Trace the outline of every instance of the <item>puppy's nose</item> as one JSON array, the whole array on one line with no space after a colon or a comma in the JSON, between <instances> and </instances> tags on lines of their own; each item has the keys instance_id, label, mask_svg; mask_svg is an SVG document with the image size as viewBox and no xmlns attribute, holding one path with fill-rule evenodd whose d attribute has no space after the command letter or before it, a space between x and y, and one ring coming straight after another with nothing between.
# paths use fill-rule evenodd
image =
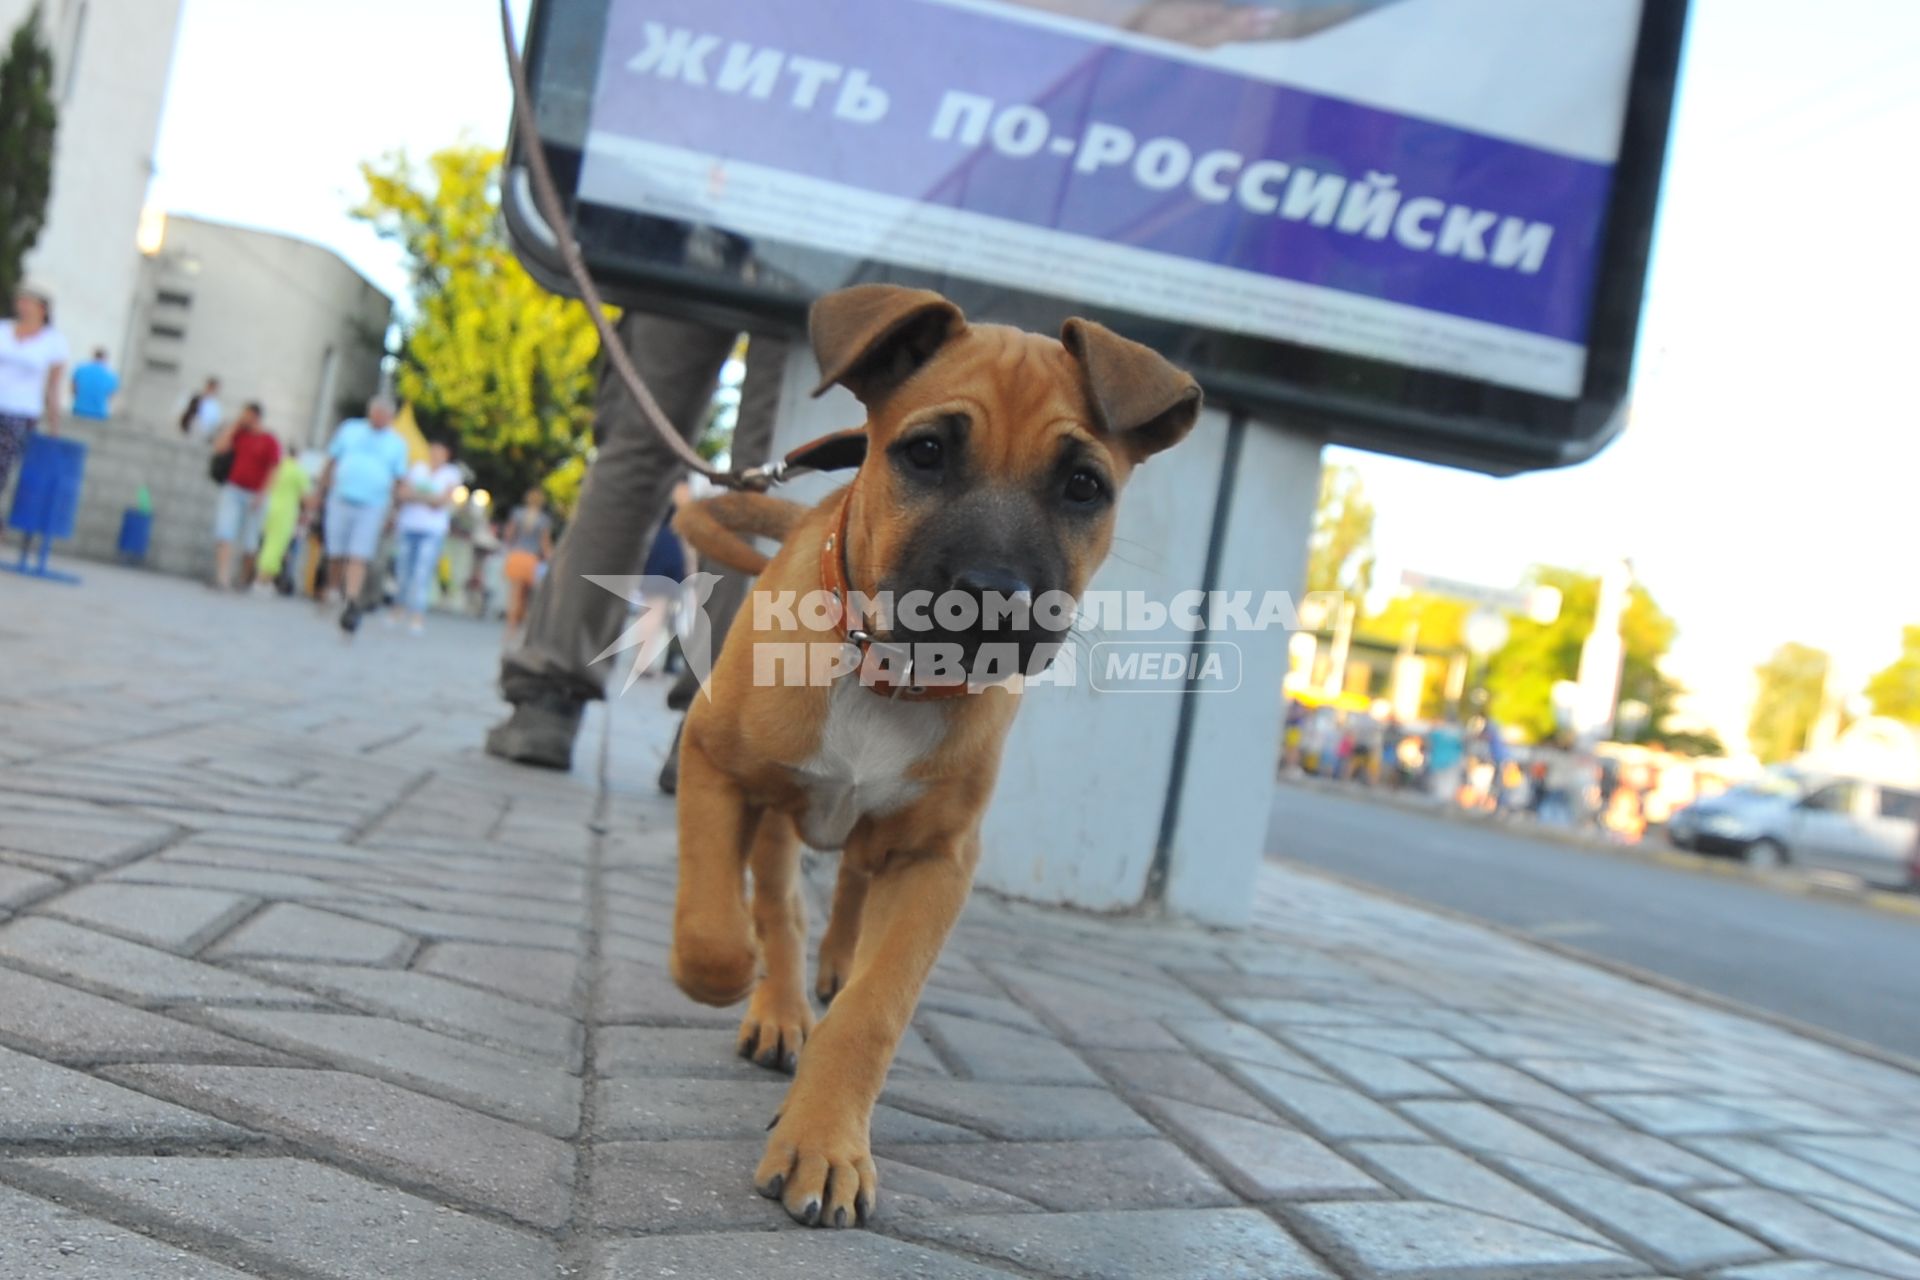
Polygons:
<instances>
[{"instance_id":1,"label":"puppy's nose","mask_svg":"<svg viewBox=\"0 0 1920 1280\"><path fill-rule=\"evenodd\" d=\"M996 566L974 566L955 573L953 584L957 590L982 597L992 594L1010 599L1031 595L1032 588L1028 582L1016 572Z\"/></svg>"}]
</instances>

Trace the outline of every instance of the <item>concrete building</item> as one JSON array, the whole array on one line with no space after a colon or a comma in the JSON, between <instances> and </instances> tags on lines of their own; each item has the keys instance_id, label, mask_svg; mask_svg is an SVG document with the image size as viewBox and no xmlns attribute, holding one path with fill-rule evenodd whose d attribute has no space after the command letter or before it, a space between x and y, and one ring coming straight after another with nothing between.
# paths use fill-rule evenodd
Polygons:
<instances>
[{"instance_id":1,"label":"concrete building","mask_svg":"<svg viewBox=\"0 0 1920 1280\"><path fill-rule=\"evenodd\" d=\"M25 264L27 277L49 288L56 297L55 322L79 356L103 345L121 365L142 258L135 242L153 168L152 160L179 23L181 0L40 0L46 41L53 52L58 123L52 192L45 229ZM0 40L8 37L33 9L32 0L0 0Z\"/></svg>"},{"instance_id":2,"label":"concrete building","mask_svg":"<svg viewBox=\"0 0 1920 1280\"><path fill-rule=\"evenodd\" d=\"M340 419L357 413L380 385L385 336L391 320L391 300L333 252L287 236L196 219L169 216L160 246L144 260L135 302L132 340L124 366L120 415L157 432L174 431L185 401L211 374L222 379L221 404L230 414L246 401L261 401L269 428L304 445L322 444Z\"/></svg>"}]
</instances>

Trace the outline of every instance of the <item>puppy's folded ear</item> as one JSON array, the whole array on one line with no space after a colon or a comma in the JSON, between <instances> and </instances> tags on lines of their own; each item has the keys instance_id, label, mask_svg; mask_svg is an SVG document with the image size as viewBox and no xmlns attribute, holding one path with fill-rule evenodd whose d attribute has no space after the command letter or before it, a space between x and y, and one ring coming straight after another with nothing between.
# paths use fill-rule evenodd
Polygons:
<instances>
[{"instance_id":1,"label":"puppy's folded ear","mask_svg":"<svg viewBox=\"0 0 1920 1280\"><path fill-rule=\"evenodd\" d=\"M887 285L860 285L823 296L813 305L809 324L811 341L824 377L814 393L819 396L837 384L845 386L871 409L928 361L943 344L966 329L965 317L957 306L936 292Z\"/></svg>"},{"instance_id":2,"label":"puppy's folded ear","mask_svg":"<svg viewBox=\"0 0 1920 1280\"><path fill-rule=\"evenodd\" d=\"M1114 434L1135 463L1180 442L1196 423L1203 395L1196 381L1150 348L1127 339L1094 322L1074 317L1065 322L1060 340L1083 368L1088 398L1100 427Z\"/></svg>"}]
</instances>

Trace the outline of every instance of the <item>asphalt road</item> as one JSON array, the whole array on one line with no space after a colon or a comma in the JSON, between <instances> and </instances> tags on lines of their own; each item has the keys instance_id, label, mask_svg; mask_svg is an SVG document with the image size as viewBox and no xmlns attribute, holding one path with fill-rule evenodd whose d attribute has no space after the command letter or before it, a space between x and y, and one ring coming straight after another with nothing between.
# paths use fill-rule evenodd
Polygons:
<instances>
[{"instance_id":1,"label":"asphalt road","mask_svg":"<svg viewBox=\"0 0 1920 1280\"><path fill-rule=\"evenodd\" d=\"M1494 829L1322 790L1282 785L1275 796L1268 840L1269 856L1317 868L1631 965L1920 1060L1920 919L1570 846L1509 828Z\"/></svg>"}]
</instances>

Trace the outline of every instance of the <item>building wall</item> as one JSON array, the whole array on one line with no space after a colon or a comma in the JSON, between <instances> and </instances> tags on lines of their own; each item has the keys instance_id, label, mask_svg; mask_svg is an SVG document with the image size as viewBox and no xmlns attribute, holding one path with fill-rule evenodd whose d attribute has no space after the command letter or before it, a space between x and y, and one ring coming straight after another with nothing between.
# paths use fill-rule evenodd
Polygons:
<instances>
[{"instance_id":1,"label":"building wall","mask_svg":"<svg viewBox=\"0 0 1920 1280\"><path fill-rule=\"evenodd\" d=\"M380 384L385 333L391 319L391 300L330 251L286 236L183 217L168 217L163 248L145 262L134 317L135 340L126 365L120 411L149 431L172 434L185 401L211 375L221 378L221 403L229 415L247 401L261 401L270 430L305 445L321 443L341 418L358 412Z\"/></svg>"},{"instance_id":2,"label":"building wall","mask_svg":"<svg viewBox=\"0 0 1920 1280\"><path fill-rule=\"evenodd\" d=\"M27 276L55 294L55 323L78 354L103 345L120 364L141 262L135 238L153 167L152 161L179 21L181 0L41 0L47 42L54 53L58 115L52 196L40 241L25 263ZM32 9L32 0L0 0L0 38L7 38Z\"/></svg>"}]
</instances>

